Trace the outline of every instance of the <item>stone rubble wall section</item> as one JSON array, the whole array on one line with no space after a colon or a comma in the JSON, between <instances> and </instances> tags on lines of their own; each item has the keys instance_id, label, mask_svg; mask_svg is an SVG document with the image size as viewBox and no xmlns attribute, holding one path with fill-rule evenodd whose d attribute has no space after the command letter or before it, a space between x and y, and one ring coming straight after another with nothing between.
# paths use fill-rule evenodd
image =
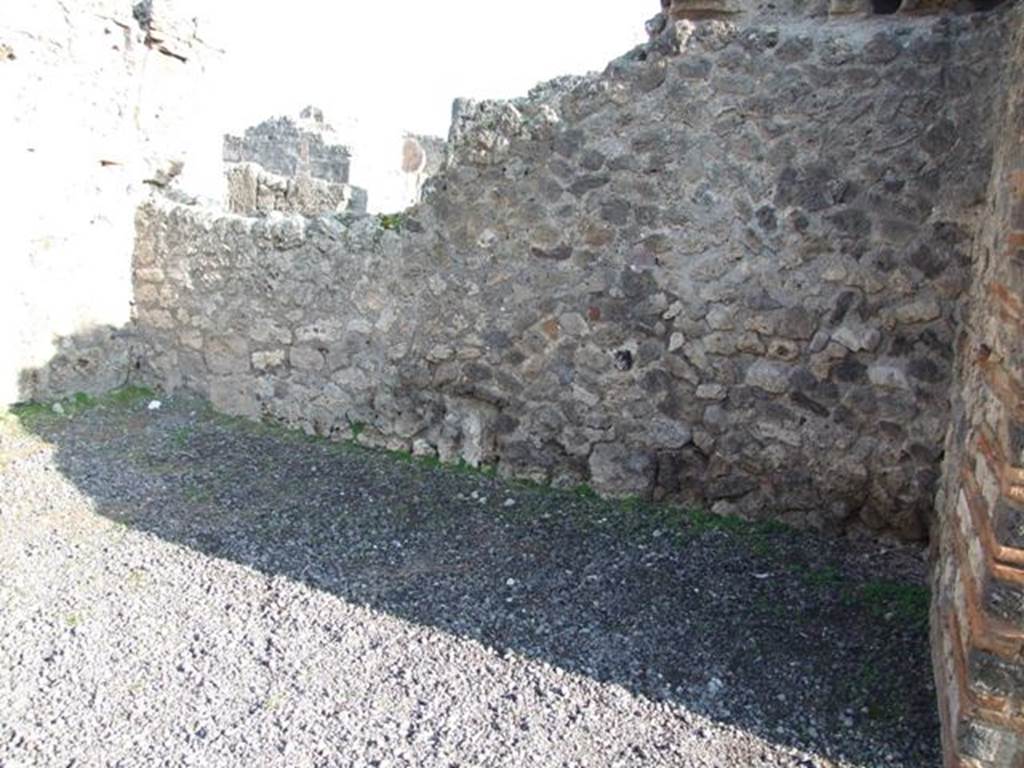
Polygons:
<instances>
[{"instance_id":1,"label":"stone rubble wall section","mask_svg":"<svg viewBox=\"0 0 1024 768\"><path fill-rule=\"evenodd\" d=\"M447 158L447 141L441 137L417 134L406 134L403 141L401 157L401 169L410 190L409 199L415 203L421 202L424 184L442 170Z\"/></svg>"},{"instance_id":2,"label":"stone rubble wall section","mask_svg":"<svg viewBox=\"0 0 1024 768\"><path fill-rule=\"evenodd\" d=\"M517 102L459 102L449 137L449 167L427 183L424 202L385 227L373 219L279 216L256 221L157 201L139 211L135 274L138 330L148 344L146 376L168 387L183 385L206 394L223 410L453 460L496 463L502 473L565 485L589 483L602 493L704 503L714 509L835 530L861 528L914 540L925 536L948 422L953 346L975 225L986 197L992 154L990 120L1007 17L986 16L739 27L720 21L678 22L598 76L553 80Z\"/></svg>"},{"instance_id":3,"label":"stone rubble wall section","mask_svg":"<svg viewBox=\"0 0 1024 768\"><path fill-rule=\"evenodd\" d=\"M249 216L266 215L274 211L311 216L327 213L366 213L368 198L366 190L346 184L329 182L307 176L288 178L267 172L256 163L238 163L228 165L225 170L227 185L227 207L230 212Z\"/></svg>"},{"instance_id":4,"label":"stone rubble wall section","mask_svg":"<svg viewBox=\"0 0 1024 768\"><path fill-rule=\"evenodd\" d=\"M348 184L351 154L349 148L332 140L332 131L323 121L322 113L310 107L302 113L306 119L295 120L286 116L271 119L246 129L242 136L225 135L223 143L223 160L228 163L256 163L272 174L288 178L303 175L335 184Z\"/></svg>"},{"instance_id":5,"label":"stone rubble wall section","mask_svg":"<svg viewBox=\"0 0 1024 768\"><path fill-rule=\"evenodd\" d=\"M1005 71L996 105L1002 110L993 119L998 142L989 200L972 254L973 276L968 315L958 337L952 420L947 446L943 487L937 502L941 522L934 539L932 643L948 767L997 768L1024 765L1024 665L1020 651L1024 645L1024 99L1019 88L1024 76L1024 30L1017 21L1010 53L1003 58Z\"/></svg>"},{"instance_id":6,"label":"stone rubble wall section","mask_svg":"<svg viewBox=\"0 0 1024 768\"><path fill-rule=\"evenodd\" d=\"M661 0L662 16L673 19L753 19L775 20L783 16L798 17L837 17L845 15L934 14L957 10L985 10L996 4L991 0Z\"/></svg>"}]
</instances>

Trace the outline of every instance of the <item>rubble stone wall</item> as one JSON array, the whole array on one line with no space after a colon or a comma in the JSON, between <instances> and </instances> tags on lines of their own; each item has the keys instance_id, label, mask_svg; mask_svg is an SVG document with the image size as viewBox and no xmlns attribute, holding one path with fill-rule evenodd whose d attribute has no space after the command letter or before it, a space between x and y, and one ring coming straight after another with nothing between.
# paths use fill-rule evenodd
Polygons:
<instances>
[{"instance_id":1,"label":"rubble stone wall","mask_svg":"<svg viewBox=\"0 0 1024 768\"><path fill-rule=\"evenodd\" d=\"M268 214L273 211L314 216L324 213L366 213L368 198L366 190L349 184L351 153L327 123L320 109L310 106L300 112L298 120L285 116L270 119L247 129L242 136L224 135L222 152L227 180L227 207L230 212L251 216Z\"/></svg>"},{"instance_id":2,"label":"rubble stone wall","mask_svg":"<svg viewBox=\"0 0 1024 768\"><path fill-rule=\"evenodd\" d=\"M139 212L135 272L138 329L148 344L146 375L157 383L198 389L224 410L454 460L495 463L502 473L562 484L588 483L604 493L706 503L717 511L774 517L835 530L862 527L912 540L925 536L948 422L954 339L970 271L971 240L988 191L992 154L991 114L1010 14L1003 12L936 19L890 17L769 26L681 20L598 76L553 81L515 102L457 103L447 169L427 183L423 202L396 219L270 215L259 220L156 201Z\"/></svg>"},{"instance_id":3,"label":"rubble stone wall","mask_svg":"<svg viewBox=\"0 0 1024 768\"><path fill-rule=\"evenodd\" d=\"M1024 95L1019 88L1024 79L1024 29L1017 25L1009 55L1004 57L1004 74L993 120L998 142L988 204L972 251L973 275L968 313L958 338L952 421L948 439L943 488L938 500L940 524L932 541L935 558L933 590L933 649L949 766L1016 766L1024 764L1024 668L1020 659L1024 633Z\"/></svg>"},{"instance_id":4,"label":"rubble stone wall","mask_svg":"<svg viewBox=\"0 0 1024 768\"><path fill-rule=\"evenodd\" d=\"M755 19L776 20L784 16L820 18L828 16L857 15L863 16L901 14L922 15L944 13L952 11L963 12L991 10L1006 0L661 0L662 13L666 18L681 19Z\"/></svg>"},{"instance_id":5,"label":"rubble stone wall","mask_svg":"<svg viewBox=\"0 0 1024 768\"><path fill-rule=\"evenodd\" d=\"M316 215L327 212L337 212L366 213L368 199L366 191L350 185L327 182L305 175L289 178L267 172L256 163L234 163L226 169L227 191L227 206L229 211L245 215L266 215L274 211L307 215Z\"/></svg>"},{"instance_id":6,"label":"rubble stone wall","mask_svg":"<svg viewBox=\"0 0 1024 768\"><path fill-rule=\"evenodd\" d=\"M351 154L347 146L331 140L333 129L325 123L322 112L314 107L308 107L301 113L299 122L285 116L269 120L247 129L242 136L224 136L223 157L225 162L234 163L253 162L269 172L287 178L305 175L331 183L346 184L349 180Z\"/></svg>"},{"instance_id":7,"label":"rubble stone wall","mask_svg":"<svg viewBox=\"0 0 1024 768\"><path fill-rule=\"evenodd\" d=\"M406 134L403 141L401 156L401 170L409 193L408 197L411 202L418 203L422 198L422 193L425 183L442 169L446 161L447 149L446 141L439 137L426 135Z\"/></svg>"}]
</instances>

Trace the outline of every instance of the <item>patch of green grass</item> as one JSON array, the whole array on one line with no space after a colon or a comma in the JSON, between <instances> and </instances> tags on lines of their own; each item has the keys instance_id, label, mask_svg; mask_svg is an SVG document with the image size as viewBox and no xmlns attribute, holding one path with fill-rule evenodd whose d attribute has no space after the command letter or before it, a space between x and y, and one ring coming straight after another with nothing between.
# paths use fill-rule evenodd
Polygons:
<instances>
[{"instance_id":1,"label":"patch of green grass","mask_svg":"<svg viewBox=\"0 0 1024 768\"><path fill-rule=\"evenodd\" d=\"M190 426L183 426L175 429L171 435L171 442L176 448L181 449L187 445L193 433L193 428Z\"/></svg>"},{"instance_id":2,"label":"patch of green grass","mask_svg":"<svg viewBox=\"0 0 1024 768\"><path fill-rule=\"evenodd\" d=\"M10 407L9 412L12 416L22 423L36 419L54 418L58 415L53 411L52 406L41 403L34 402L16 404Z\"/></svg>"},{"instance_id":3,"label":"patch of green grass","mask_svg":"<svg viewBox=\"0 0 1024 768\"><path fill-rule=\"evenodd\" d=\"M93 407L97 402L95 397L83 392L77 392L69 399L75 408L82 409Z\"/></svg>"},{"instance_id":4,"label":"patch of green grass","mask_svg":"<svg viewBox=\"0 0 1024 768\"><path fill-rule=\"evenodd\" d=\"M358 442L359 438L365 432L366 424L360 421L349 421L350 435L351 435L350 439L352 443Z\"/></svg>"},{"instance_id":5,"label":"patch of green grass","mask_svg":"<svg viewBox=\"0 0 1024 768\"><path fill-rule=\"evenodd\" d=\"M156 394L152 389L142 386L134 386L130 385L110 391L99 398L99 402L104 405L123 407L133 405L142 401L155 399Z\"/></svg>"},{"instance_id":6,"label":"patch of green grass","mask_svg":"<svg viewBox=\"0 0 1024 768\"><path fill-rule=\"evenodd\" d=\"M895 703L890 699L878 699L867 702L867 717L873 721L890 722L899 719L899 709Z\"/></svg>"},{"instance_id":7,"label":"patch of green grass","mask_svg":"<svg viewBox=\"0 0 1024 768\"><path fill-rule=\"evenodd\" d=\"M843 580L840 571L831 565L820 569L807 571L804 575L804 580L809 586L822 587L840 584Z\"/></svg>"},{"instance_id":8,"label":"patch of green grass","mask_svg":"<svg viewBox=\"0 0 1024 768\"><path fill-rule=\"evenodd\" d=\"M647 499L635 496L616 499L609 499L598 496L589 486L583 485L564 490L555 491L568 501L577 525L584 529L597 527L606 532L613 531L630 538L645 539L652 536L667 536L672 540L680 543L685 539L684 532L691 509L676 505L654 503Z\"/></svg>"},{"instance_id":9,"label":"patch of green grass","mask_svg":"<svg viewBox=\"0 0 1024 768\"><path fill-rule=\"evenodd\" d=\"M871 613L880 618L893 617L910 624L926 625L929 617L930 595L928 588L920 585L888 581L873 581L862 585L857 592L860 601Z\"/></svg>"},{"instance_id":10,"label":"patch of green grass","mask_svg":"<svg viewBox=\"0 0 1024 768\"><path fill-rule=\"evenodd\" d=\"M784 538L792 535L795 531L789 525L773 520L749 520L733 515L719 515L698 507L682 508L682 514L678 521L681 541L689 541L713 532L721 533L746 546L753 557L774 558L779 556L781 543Z\"/></svg>"},{"instance_id":11,"label":"patch of green grass","mask_svg":"<svg viewBox=\"0 0 1024 768\"><path fill-rule=\"evenodd\" d=\"M208 487L198 482L190 482L185 487L183 491L183 495L186 500L192 503L202 503L208 501L212 498L212 492Z\"/></svg>"},{"instance_id":12,"label":"patch of green grass","mask_svg":"<svg viewBox=\"0 0 1024 768\"><path fill-rule=\"evenodd\" d=\"M390 450L386 449L383 452L395 460L402 463L412 463L415 458L411 452L405 450L395 449Z\"/></svg>"},{"instance_id":13,"label":"patch of green grass","mask_svg":"<svg viewBox=\"0 0 1024 768\"><path fill-rule=\"evenodd\" d=\"M868 719L879 722L891 722L900 719L902 707L900 697L891 690L891 683L875 663L868 661L863 664L855 683L856 687L860 689L859 694L864 697L862 707Z\"/></svg>"},{"instance_id":14,"label":"patch of green grass","mask_svg":"<svg viewBox=\"0 0 1024 768\"><path fill-rule=\"evenodd\" d=\"M377 221L381 228L385 230L398 232L401 231L403 221L403 217L401 213L397 213L393 214L378 214Z\"/></svg>"},{"instance_id":15,"label":"patch of green grass","mask_svg":"<svg viewBox=\"0 0 1024 768\"><path fill-rule=\"evenodd\" d=\"M416 461L420 466L431 469L440 469L445 466L438 456L434 455L424 455L416 458Z\"/></svg>"},{"instance_id":16,"label":"patch of green grass","mask_svg":"<svg viewBox=\"0 0 1024 768\"><path fill-rule=\"evenodd\" d=\"M686 522L695 533L702 533L712 531L721 531L736 535L748 533L754 528L755 524L736 516L728 515L718 515L702 509L696 508L689 511Z\"/></svg>"},{"instance_id":17,"label":"patch of green grass","mask_svg":"<svg viewBox=\"0 0 1024 768\"><path fill-rule=\"evenodd\" d=\"M431 454L420 456L416 456L405 451L390 451L389 453L395 456L401 461L406 462L410 461L423 468L433 470L443 470L455 473L492 477L496 475L497 469L495 465L482 464L474 466L461 457L457 461L444 463L437 455Z\"/></svg>"},{"instance_id":18,"label":"patch of green grass","mask_svg":"<svg viewBox=\"0 0 1024 768\"><path fill-rule=\"evenodd\" d=\"M493 476L496 472L496 467L485 464L474 465L466 461L462 456L457 461L448 465L453 471L464 474L472 474L488 476Z\"/></svg>"},{"instance_id":19,"label":"patch of green grass","mask_svg":"<svg viewBox=\"0 0 1024 768\"><path fill-rule=\"evenodd\" d=\"M753 554L759 557L766 558L774 556L777 550L771 544L769 539L765 537L755 537L750 543L750 549Z\"/></svg>"},{"instance_id":20,"label":"patch of green grass","mask_svg":"<svg viewBox=\"0 0 1024 768\"><path fill-rule=\"evenodd\" d=\"M273 437L290 443L311 444L327 443L330 439L321 435L307 433L302 429L279 421L269 416L264 416L260 421L241 416L230 415L215 411L207 403L203 419L221 428L243 432L251 435Z\"/></svg>"},{"instance_id":21,"label":"patch of green grass","mask_svg":"<svg viewBox=\"0 0 1024 768\"><path fill-rule=\"evenodd\" d=\"M769 544L772 538L793 533L793 529L781 522L770 520L749 520L733 515L718 515L697 507L686 508L683 521L686 526L688 534L696 536L713 531L721 532L745 540L755 550L755 554L769 554L773 551Z\"/></svg>"},{"instance_id":22,"label":"patch of green grass","mask_svg":"<svg viewBox=\"0 0 1024 768\"><path fill-rule=\"evenodd\" d=\"M35 401L13 405L7 411L8 416L14 418L23 426L28 429L54 422L60 419L72 417L98 406L119 408L131 406L142 401L152 399L155 395L154 391L146 387L126 386L111 391L99 397L95 397L84 392L79 392L60 400L49 402Z\"/></svg>"},{"instance_id":23,"label":"patch of green grass","mask_svg":"<svg viewBox=\"0 0 1024 768\"><path fill-rule=\"evenodd\" d=\"M511 484L526 490L538 492L552 492L553 490L549 480L541 481L526 477L516 478L510 480Z\"/></svg>"}]
</instances>

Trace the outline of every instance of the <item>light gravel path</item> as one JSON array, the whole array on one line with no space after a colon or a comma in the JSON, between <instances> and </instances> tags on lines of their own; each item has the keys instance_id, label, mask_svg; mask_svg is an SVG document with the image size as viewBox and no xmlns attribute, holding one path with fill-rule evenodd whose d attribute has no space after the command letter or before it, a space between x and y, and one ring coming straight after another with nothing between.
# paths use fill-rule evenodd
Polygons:
<instances>
[{"instance_id":1,"label":"light gravel path","mask_svg":"<svg viewBox=\"0 0 1024 768\"><path fill-rule=\"evenodd\" d=\"M149 412L145 400L123 400L60 415L32 413L0 421L0 766L716 766L937 766L937 728L922 614L921 553L825 539L785 530L691 518L420 465L388 454L301 439L215 417L199 402L180 398Z\"/></svg>"}]
</instances>

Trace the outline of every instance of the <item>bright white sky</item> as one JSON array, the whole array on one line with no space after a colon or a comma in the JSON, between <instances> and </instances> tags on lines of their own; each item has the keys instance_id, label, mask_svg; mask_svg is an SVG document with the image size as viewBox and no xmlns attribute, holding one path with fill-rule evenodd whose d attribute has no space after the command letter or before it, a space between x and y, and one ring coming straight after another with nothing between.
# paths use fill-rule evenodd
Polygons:
<instances>
[{"instance_id":1,"label":"bright white sky","mask_svg":"<svg viewBox=\"0 0 1024 768\"><path fill-rule=\"evenodd\" d=\"M566 0L515 0L501 4L480 0L452 0L383 2L379 0L288 0L284 4L242 0L211 0L202 11L200 33L227 51L219 104L227 128L235 132L275 114L293 114L307 104L316 104L355 150L352 182L371 188L371 209L387 209L388 190L374 189L385 166L397 166L400 154L399 134L404 131L446 136L454 97L495 98L524 95L534 84L561 75L597 70L644 39L643 22L659 10L656 0L605 0L597 3Z\"/></svg>"}]
</instances>

